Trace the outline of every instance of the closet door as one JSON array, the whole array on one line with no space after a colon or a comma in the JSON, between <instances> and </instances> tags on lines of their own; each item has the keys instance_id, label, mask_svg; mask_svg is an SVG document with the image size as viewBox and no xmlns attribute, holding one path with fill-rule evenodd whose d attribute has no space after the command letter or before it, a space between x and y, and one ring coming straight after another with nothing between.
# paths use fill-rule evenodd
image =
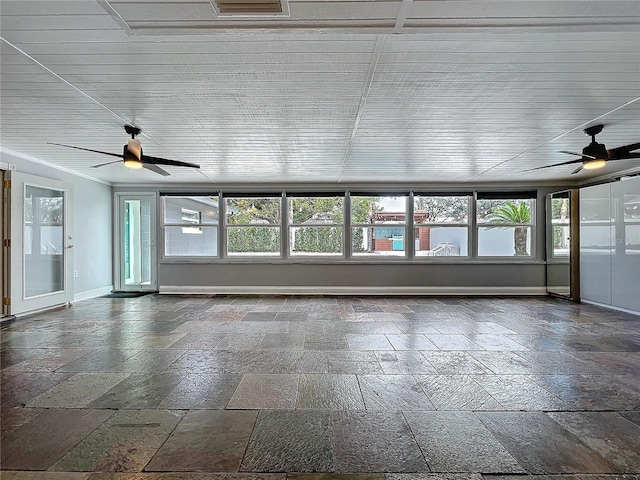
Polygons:
<instances>
[{"instance_id":1,"label":"closet door","mask_svg":"<svg viewBox=\"0 0 640 480\"><path fill-rule=\"evenodd\" d=\"M611 289L612 295L611 302L613 306L640 312L640 176L629 179L611 183L612 223L611 231L614 243L611 267Z\"/></svg>"},{"instance_id":2,"label":"closet door","mask_svg":"<svg viewBox=\"0 0 640 480\"><path fill-rule=\"evenodd\" d=\"M581 189L580 194L580 272L581 298L585 300L608 305L612 305L612 255L614 248L614 240L612 234L611 184L605 184Z\"/></svg>"}]
</instances>

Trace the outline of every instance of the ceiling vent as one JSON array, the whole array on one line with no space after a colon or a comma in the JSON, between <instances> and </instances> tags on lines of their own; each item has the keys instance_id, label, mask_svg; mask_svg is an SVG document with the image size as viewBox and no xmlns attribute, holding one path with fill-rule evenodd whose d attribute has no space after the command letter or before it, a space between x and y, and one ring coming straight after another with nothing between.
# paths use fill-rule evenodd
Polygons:
<instances>
[{"instance_id":1,"label":"ceiling vent","mask_svg":"<svg viewBox=\"0 0 640 480\"><path fill-rule=\"evenodd\" d=\"M281 0L215 0L215 5L217 12L221 15L266 15L283 14L284 12Z\"/></svg>"}]
</instances>

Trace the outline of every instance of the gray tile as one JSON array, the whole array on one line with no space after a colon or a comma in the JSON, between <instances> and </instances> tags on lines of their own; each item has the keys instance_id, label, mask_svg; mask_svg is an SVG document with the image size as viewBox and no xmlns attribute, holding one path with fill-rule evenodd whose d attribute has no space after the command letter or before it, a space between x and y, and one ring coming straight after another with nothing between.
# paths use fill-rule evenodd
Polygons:
<instances>
[{"instance_id":1,"label":"gray tile","mask_svg":"<svg viewBox=\"0 0 640 480\"><path fill-rule=\"evenodd\" d=\"M476 414L480 419L519 463L523 467L529 472L537 474L570 473L580 472L585 473L615 473L619 470L594 451L589 448L575 436L559 425L545 414L536 412L482 412Z\"/></svg>"},{"instance_id":2,"label":"gray tile","mask_svg":"<svg viewBox=\"0 0 640 480\"><path fill-rule=\"evenodd\" d=\"M543 388L532 380L529 376L521 375L487 375L483 376L477 376L473 379L481 386L507 410L565 410L569 407L564 401Z\"/></svg>"},{"instance_id":3,"label":"gray tile","mask_svg":"<svg viewBox=\"0 0 640 480\"><path fill-rule=\"evenodd\" d=\"M475 381L473 375L416 375L415 377L437 410L472 410L476 411L485 410L500 410L504 408L483 388Z\"/></svg>"},{"instance_id":4,"label":"gray tile","mask_svg":"<svg viewBox=\"0 0 640 480\"><path fill-rule=\"evenodd\" d=\"M248 374L243 376L237 389L228 404L228 408L233 409L291 409L295 408L298 388L299 375L283 374L270 374L266 375Z\"/></svg>"},{"instance_id":5,"label":"gray tile","mask_svg":"<svg viewBox=\"0 0 640 480\"><path fill-rule=\"evenodd\" d=\"M7 435L26 423L45 410L41 408L23 408L19 407L7 408L0 408L0 445L3 438Z\"/></svg>"},{"instance_id":6,"label":"gray tile","mask_svg":"<svg viewBox=\"0 0 640 480\"><path fill-rule=\"evenodd\" d=\"M290 334L286 333L266 333L264 338L259 348L268 349L304 349L305 335L302 333Z\"/></svg>"},{"instance_id":7,"label":"gray tile","mask_svg":"<svg viewBox=\"0 0 640 480\"><path fill-rule=\"evenodd\" d=\"M592 412L564 413L549 413L550 417L577 437L584 443L614 465L619 468L621 472L633 473L640 472L640 426L613 412Z\"/></svg>"},{"instance_id":8,"label":"gray tile","mask_svg":"<svg viewBox=\"0 0 640 480\"><path fill-rule=\"evenodd\" d=\"M114 387L89 404L90 408L109 408L113 409L126 408L154 408L168 396L171 392L181 381L185 375L177 373L161 373L157 374L133 373L126 378Z\"/></svg>"},{"instance_id":9,"label":"gray tile","mask_svg":"<svg viewBox=\"0 0 640 480\"><path fill-rule=\"evenodd\" d=\"M380 352L376 352L377 359L382 369L385 374L434 374L438 372L427 360L421 352L417 351L393 351L391 352L384 351Z\"/></svg>"},{"instance_id":10,"label":"gray tile","mask_svg":"<svg viewBox=\"0 0 640 480\"><path fill-rule=\"evenodd\" d=\"M524 473L523 469L510 454L472 412L405 412L405 417L428 464L433 472L483 472ZM446 435L441 434L446 431Z\"/></svg>"},{"instance_id":11,"label":"gray tile","mask_svg":"<svg viewBox=\"0 0 640 480\"><path fill-rule=\"evenodd\" d=\"M332 414L333 422L335 453L335 467L337 472L428 472L429 469L419 448L401 412L397 411L387 412L336 412Z\"/></svg>"},{"instance_id":12,"label":"gray tile","mask_svg":"<svg viewBox=\"0 0 640 480\"><path fill-rule=\"evenodd\" d=\"M621 382L617 377L609 375L605 376L585 375L539 375L531 378L545 389L564 401L569 406L564 409L579 410L634 410L640 403L640 389L631 390L625 382Z\"/></svg>"},{"instance_id":13,"label":"gray tile","mask_svg":"<svg viewBox=\"0 0 640 480\"><path fill-rule=\"evenodd\" d=\"M438 347L429 340L425 335L419 334L407 334L393 335L387 334L386 337L392 345L394 350L438 350Z\"/></svg>"},{"instance_id":14,"label":"gray tile","mask_svg":"<svg viewBox=\"0 0 640 480\"><path fill-rule=\"evenodd\" d=\"M0 405L4 408L23 406L34 397L45 391L73 375L72 373L46 373L2 372L0 384Z\"/></svg>"},{"instance_id":15,"label":"gray tile","mask_svg":"<svg viewBox=\"0 0 640 480\"><path fill-rule=\"evenodd\" d=\"M299 390L297 401L297 408L302 409L343 410L364 410L365 407L357 379L355 375L315 374L305 374L300 376Z\"/></svg>"},{"instance_id":16,"label":"gray tile","mask_svg":"<svg viewBox=\"0 0 640 480\"><path fill-rule=\"evenodd\" d=\"M1 459L0 463L3 469L30 470L45 470L50 467L79 442L114 413L106 410L70 409L49 409L7 435L2 439Z\"/></svg>"},{"instance_id":17,"label":"gray tile","mask_svg":"<svg viewBox=\"0 0 640 480\"><path fill-rule=\"evenodd\" d=\"M334 472L333 454L330 413L321 411L261 411L259 415L240 469L242 471L269 472Z\"/></svg>"},{"instance_id":18,"label":"gray tile","mask_svg":"<svg viewBox=\"0 0 640 480\"><path fill-rule=\"evenodd\" d=\"M367 410L434 410L433 406L415 379L410 375L358 375L360 386L364 399Z\"/></svg>"},{"instance_id":19,"label":"gray tile","mask_svg":"<svg viewBox=\"0 0 640 480\"><path fill-rule=\"evenodd\" d=\"M393 350L392 346L385 335L381 334L347 334L346 337L348 344L350 350Z\"/></svg>"},{"instance_id":20,"label":"gray tile","mask_svg":"<svg viewBox=\"0 0 640 480\"><path fill-rule=\"evenodd\" d=\"M144 470L148 471L172 471L237 472L258 414L254 411L196 411L188 412L171 435L156 453Z\"/></svg>"},{"instance_id":21,"label":"gray tile","mask_svg":"<svg viewBox=\"0 0 640 480\"><path fill-rule=\"evenodd\" d=\"M27 407L47 407L72 408L85 407L93 401L108 391L126 378L130 374L126 373L78 373L37 396L27 403Z\"/></svg>"},{"instance_id":22,"label":"gray tile","mask_svg":"<svg viewBox=\"0 0 640 480\"><path fill-rule=\"evenodd\" d=\"M622 412L619 412L622 416L638 425L640 425L640 410L636 411Z\"/></svg>"},{"instance_id":23,"label":"gray tile","mask_svg":"<svg viewBox=\"0 0 640 480\"><path fill-rule=\"evenodd\" d=\"M179 409L223 409L227 406L243 375L225 374L190 374L185 377L165 399L158 406L158 408Z\"/></svg>"},{"instance_id":24,"label":"gray tile","mask_svg":"<svg viewBox=\"0 0 640 480\"><path fill-rule=\"evenodd\" d=\"M490 370L475 359L467 352L446 351L427 351L424 354L429 363L433 365L439 374L488 374L492 373Z\"/></svg>"},{"instance_id":25,"label":"gray tile","mask_svg":"<svg viewBox=\"0 0 640 480\"><path fill-rule=\"evenodd\" d=\"M542 369L527 361L513 352L478 351L476 352L470 352L470 355L487 367L494 373L499 374L539 374L544 373Z\"/></svg>"},{"instance_id":26,"label":"gray tile","mask_svg":"<svg viewBox=\"0 0 640 480\"><path fill-rule=\"evenodd\" d=\"M114 414L70 451L51 468L57 471L95 471L136 472L141 471L180 421L182 414L161 410L122 410Z\"/></svg>"},{"instance_id":27,"label":"gray tile","mask_svg":"<svg viewBox=\"0 0 640 480\"><path fill-rule=\"evenodd\" d=\"M519 343L504 335L496 334L465 334L468 338L481 347L486 350L501 351L525 351L529 349L527 347Z\"/></svg>"},{"instance_id":28,"label":"gray tile","mask_svg":"<svg viewBox=\"0 0 640 480\"><path fill-rule=\"evenodd\" d=\"M450 334L446 335L442 334L427 334L426 336L438 349L448 351L475 350L483 350L481 347L462 334Z\"/></svg>"}]
</instances>

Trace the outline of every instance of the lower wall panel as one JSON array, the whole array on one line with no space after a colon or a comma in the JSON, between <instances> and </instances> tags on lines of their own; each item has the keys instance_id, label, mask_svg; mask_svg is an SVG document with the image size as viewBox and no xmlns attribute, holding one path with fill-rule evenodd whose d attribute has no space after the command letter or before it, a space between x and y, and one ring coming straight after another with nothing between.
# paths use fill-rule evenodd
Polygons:
<instances>
[{"instance_id":1,"label":"lower wall panel","mask_svg":"<svg viewBox=\"0 0 640 480\"><path fill-rule=\"evenodd\" d=\"M333 264L160 264L159 273L160 293L191 293L214 294L230 293L263 294L309 294L442 295L542 295L546 294L545 279L545 265L541 263L528 264Z\"/></svg>"}]
</instances>

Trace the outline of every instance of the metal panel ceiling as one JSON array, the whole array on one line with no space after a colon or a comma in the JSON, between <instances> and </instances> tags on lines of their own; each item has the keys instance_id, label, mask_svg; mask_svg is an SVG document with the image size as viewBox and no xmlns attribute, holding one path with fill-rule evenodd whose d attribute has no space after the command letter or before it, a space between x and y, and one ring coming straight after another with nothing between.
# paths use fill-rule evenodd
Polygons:
<instances>
[{"instance_id":1,"label":"metal panel ceiling","mask_svg":"<svg viewBox=\"0 0 640 480\"><path fill-rule=\"evenodd\" d=\"M582 182L603 172L585 172L572 176L573 165L526 172L522 170L573 159L559 150L579 151L590 142L581 129L596 123L607 124L597 139L609 148L640 141L640 1L509 1L328 1L287 1L288 16L220 16L208 0L28 1L0 1L1 38L1 149L116 184L342 184L547 183ZM146 154L201 164L201 170L167 167L172 176L162 177L150 171L132 171L117 163L96 170L90 166L110 160L104 156L47 145L53 142L118 153L127 140L123 125L131 122L143 130L140 139ZM604 173L640 171L640 161L629 160L608 164Z\"/></svg>"}]
</instances>

